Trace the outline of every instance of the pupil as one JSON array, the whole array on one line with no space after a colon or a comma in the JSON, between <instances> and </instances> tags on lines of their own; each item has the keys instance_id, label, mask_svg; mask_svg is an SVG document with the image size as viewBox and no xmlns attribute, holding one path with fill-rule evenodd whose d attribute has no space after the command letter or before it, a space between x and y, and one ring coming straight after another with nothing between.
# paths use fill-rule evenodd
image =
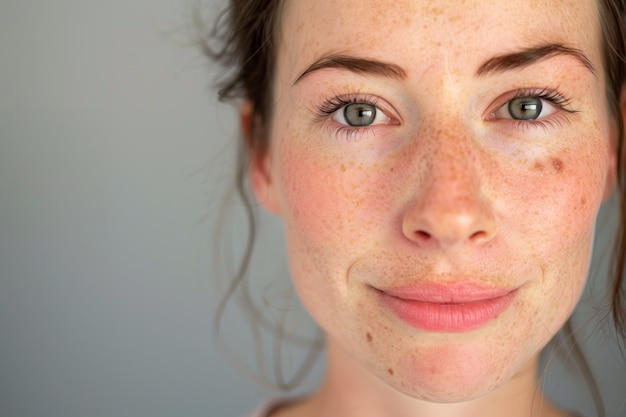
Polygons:
<instances>
[{"instance_id":1,"label":"pupil","mask_svg":"<svg viewBox=\"0 0 626 417\"><path fill-rule=\"evenodd\" d=\"M530 120L538 118L541 113L542 109L541 99L534 97L521 97L511 100L508 106L511 115L514 119L523 120Z\"/></svg>"},{"instance_id":2,"label":"pupil","mask_svg":"<svg viewBox=\"0 0 626 417\"><path fill-rule=\"evenodd\" d=\"M344 112L344 116L349 125L354 126L367 126L373 123L375 119L376 115L376 110L375 106L369 104L361 103L355 103L349 105L345 107Z\"/></svg>"}]
</instances>

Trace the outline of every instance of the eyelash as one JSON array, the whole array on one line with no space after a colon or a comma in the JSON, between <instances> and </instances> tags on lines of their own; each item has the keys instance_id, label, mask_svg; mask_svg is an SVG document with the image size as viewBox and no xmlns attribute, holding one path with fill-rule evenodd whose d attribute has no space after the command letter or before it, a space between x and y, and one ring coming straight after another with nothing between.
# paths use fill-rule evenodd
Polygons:
<instances>
[{"instance_id":1,"label":"eyelash","mask_svg":"<svg viewBox=\"0 0 626 417\"><path fill-rule=\"evenodd\" d=\"M317 111L316 122L322 122L327 121L335 112L348 105L357 103L362 104L367 104L379 108L380 100L378 97L365 94L346 95L338 96L325 99L324 102L317 106ZM376 125L364 126L335 125L329 127L338 139L344 139L350 141L356 140L365 135L372 133L373 129ZM383 113L388 114L383 109Z\"/></svg>"},{"instance_id":2,"label":"eyelash","mask_svg":"<svg viewBox=\"0 0 626 417\"><path fill-rule=\"evenodd\" d=\"M555 106L557 110L567 114L577 114L579 111L570 108L571 104L570 99L560 93L555 89L550 88L536 89L530 89L522 89L505 95L502 103L494 111L490 112L490 118L495 115L495 112L516 98L532 97L544 100ZM554 117L546 117L548 118L526 120L510 119L503 119L515 123L517 127L521 129L525 128L540 127L546 129L553 126L559 127L564 118Z\"/></svg>"},{"instance_id":3,"label":"eyelash","mask_svg":"<svg viewBox=\"0 0 626 417\"><path fill-rule=\"evenodd\" d=\"M526 97L532 97L547 101L556 107L557 111L561 111L567 114L574 114L579 112L570 108L571 101L555 89L550 88L536 89L526 89L521 89L505 95L505 99L494 111L490 112L490 118L495 115L495 111L506 105L514 99ZM352 95L344 95L327 98L319 105L316 106L317 110L316 122L325 122L336 112L347 105L359 103L371 105L379 108L380 99L377 96L358 94ZM338 139L344 139L350 141L354 141L365 135L372 133L373 129L376 125L366 126L359 126L335 125L329 127ZM525 128L540 127L546 129L555 125L559 126L563 118L553 117L525 120L509 119L503 119L515 123L516 127L521 129ZM388 115L386 111L382 110L382 112Z\"/></svg>"}]
</instances>

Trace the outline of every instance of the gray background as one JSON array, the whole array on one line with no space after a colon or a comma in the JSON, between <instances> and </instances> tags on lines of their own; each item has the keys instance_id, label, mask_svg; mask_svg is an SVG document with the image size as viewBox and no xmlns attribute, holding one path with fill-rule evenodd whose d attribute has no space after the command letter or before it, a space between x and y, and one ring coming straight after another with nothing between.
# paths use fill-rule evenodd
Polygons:
<instances>
[{"instance_id":1,"label":"gray background","mask_svg":"<svg viewBox=\"0 0 626 417\"><path fill-rule=\"evenodd\" d=\"M217 104L209 87L215 71L189 42L190 1L158 0L59 0L55 1L0 0L0 417L44 416L241 416L273 393L237 373L225 359L234 355L237 364L254 357L255 348L248 329L234 309L227 314L221 352L214 339L213 322L218 293L215 276L222 275L210 259L216 247L228 246L219 259L235 258L241 251L241 205L234 200L229 206L232 215L225 229L226 243L215 245L214 228L227 184L232 177L236 118L231 107ZM625 416L626 368L617 362L618 350L608 330L595 330L597 321L588 321L590 311L602 301L599 295L589 294L575 315L609 406L609 416ZM286 277L280 227L276 221L262 216L263 231L253 269L255 276ZM590 411L589 397L554 360L546 373L547 391L563 404ZM608 210L601 231L614 229ZM262 285L264 297L277 288ZM596 291L602 290L601 272Z\"/></svg>"}]
</instances>

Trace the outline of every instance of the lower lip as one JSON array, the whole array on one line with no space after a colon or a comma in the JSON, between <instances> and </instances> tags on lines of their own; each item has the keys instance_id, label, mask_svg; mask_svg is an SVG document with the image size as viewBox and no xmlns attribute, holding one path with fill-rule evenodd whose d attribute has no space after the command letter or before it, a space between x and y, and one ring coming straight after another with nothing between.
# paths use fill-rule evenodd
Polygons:
<instances>
[{"instance_id":1,"label":"lower lip","mask_svg":"<svg viewBox=\"0 0 626 417\"><path fill-rule=\"evenodd\" d=\"M413 327L422 330L436 332L465 332L481 328L497 318L509 307L517 293L517 289L500 296L492 298L463 303L438 303L410 300L404 299L379 291L383 303L401 319Z\"/></svg>"}]
</instances>

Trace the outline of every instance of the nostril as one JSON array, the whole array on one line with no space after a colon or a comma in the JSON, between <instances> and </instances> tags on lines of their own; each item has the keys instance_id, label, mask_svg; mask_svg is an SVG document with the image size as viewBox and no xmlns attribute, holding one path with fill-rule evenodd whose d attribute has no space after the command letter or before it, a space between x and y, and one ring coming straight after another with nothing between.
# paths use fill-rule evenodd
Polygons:
<instances>
[{"instance_id":1,"label":"nostril","mask_svg":"<svg viewBox=\"0 0 626 417\"><path fill-rule=\"evenodd\" d=\"M464 241L471 242L477 244L479 244L490 240L490 233L485 230L479 230L470 234L463 240L463 233L449 229L447 234L440 230L438 233L431 233L423 229L421 230L414 230L412 239L417 243L424 245L428 245L436 244L445 247L453 246Z\"/></svg>"},{"instance_id":2,"label":"nostril","mask_svg":"<svg viewBox=\"0 0 626 417\"><path fill-rule=\"evenodd\" d=\"M469 205L465 204L454 209L443 210L440 204L433 203L425 207L418 205L413 207L403 216L402 231L405 237L419 245L431 248L435 247L448 248L463 244L481 245L490 241L495 235L497 229L495 219L489 207L484 207L478 204Z\"/></svg>"},{"instance_id":3,"label":"nostril","mask_svg":"<svg viewBox=\"0 0 626 417\"><path fill-rule=\"evenodd\" d=\"M474 233L469 237L470 242L471 241L480 241L487 238L487 232L483 231L478 231Z\"/></svg>"}]
</instances>

